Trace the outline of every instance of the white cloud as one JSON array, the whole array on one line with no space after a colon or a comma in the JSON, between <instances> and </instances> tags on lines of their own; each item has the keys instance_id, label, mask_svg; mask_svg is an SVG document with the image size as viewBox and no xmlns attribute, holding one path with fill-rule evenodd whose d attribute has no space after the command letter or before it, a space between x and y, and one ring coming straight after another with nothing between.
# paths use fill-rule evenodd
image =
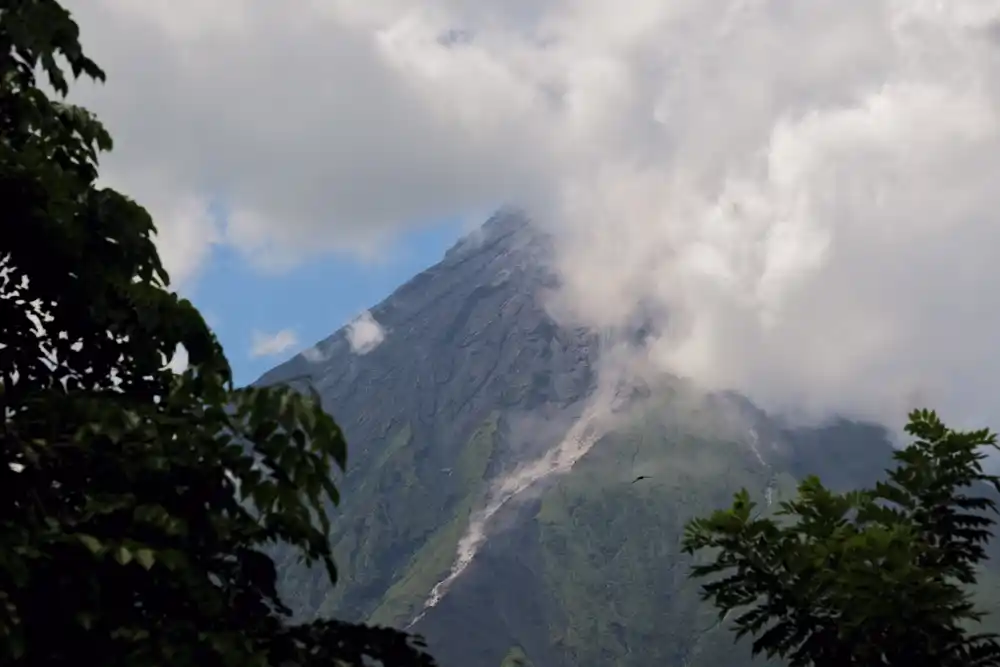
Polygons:
<instances>
[{"instance_id":1,"label":"white cloud","mask_svg":"<svg viewBox=\"0 0 1000 667\"><path fill-rule=\"evenodd\" d=\"M626 12L609 0L514 0L505 3L429 0L418 5L400 0L314 0L289 8L269 0L73 1L87 46L110 73L108 86L79 95L107 119L119 146L107 165L162 217L165 253L178 272L195 276L199 255L214 241L233 243L262 261L279 262L340 246L369 252L403 224L474 211L505 200L524 205L557 233L560 269L566 283L559 309L596 328L622 325L640 300L671 316L650 354L653 367L694 376L708 385L738 388L768 405L898 416L902 400L918 393L954 417L983 420L998 409L1000 311L992 285L1000 283L1000 265L992 256L1000 236L1000 122L1000 0L856 0L632 0ZM227 227L217 230L206 214L209 194L221 195L235 213ZM440 36L458 27L469 38L449 43Z\"/></svg>"},{"instance_id":2,"label":"white cloud","mask_svg":"<svg viewBox=\"0 0 1000 667\"><path fill-rule=\"evenodd\" d=\"M252 332L251 351L251 357L256 358L274 356L282 354L298 344L298 338L295 332L290 329L284 329L271 334L264 333L257 331Z\"/></svg>"},{"instance_id":3,"label":"white cloud","mask_svg":"<svg viewBox=\"0 0 1000 667\"><path fill-rule=\"evenodd\" d=\"M374 349L385 340L385 332L381 325L377 322L369 311L365 311L346 326L346 336L352 352L361 355L366 354Z\"/></svg>"},{"instance_id":4,"label":"white cloud","mask_svg":"<svg viewBox=\"0 0 1000 667\"><path fill-rule=\"evenodd\" d=\"M312 346L302 351L302 356L311 363L320 363L326 361L329 357L317 346Z\"/></svg>"}]
</instances>

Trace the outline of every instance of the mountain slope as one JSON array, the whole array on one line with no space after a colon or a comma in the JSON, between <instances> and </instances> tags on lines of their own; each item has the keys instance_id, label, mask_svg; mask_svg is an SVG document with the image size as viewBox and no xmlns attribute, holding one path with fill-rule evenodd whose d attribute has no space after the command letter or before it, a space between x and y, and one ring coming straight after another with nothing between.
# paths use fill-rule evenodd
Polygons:
<instances>
[{"instance_id":1,"label":"mountain slope","mask_svg":"<svg viewBox=\"0 0 1000 667\"><path fill-rule=\"evenodd\" d=\"M259 382L312 383L344 429L350 446L349 469L341 484L344 501L335 513L334 546L342 577L332 590L318 571L308 571L278 552L284 596L301 616L328 615L405 627L425 635L443 667L591 667L642 665L736 667L751 664L747 647L733 648L728 630L698 598L698 586L686 579L690 561L678 552L685 521L729 504L733 491L746 486L766 513L770 504L794 491L796 480L813 471L839 489L870 484L890 462L891 448L882 429L843 421L812 429L787 428L736 395L702 397L680 380L667 378L655 386L630 387L617 395L616 409L569 474L545 477L500 506L486 526L486 541L434 607L419 615L435 586L449 575L460 542L495 495L496 485L562 443L596 399L599 342L586 332L562 328L548 316L540 300L553 279L544 269L549 242L522 217L506 211L459 244L439 264L414 278L371 312L386 331L385 341L361 355L352 351L344 330L263 376ZM996 587L988 584L982 593L990 600Z\"/></svg>"},{"instance_id":2,"label":"mountain slope","mask_svg":"<svg viewBox=\"0 0 1000 667\"><path fill-rule=\"evenodd\" d=\"M300 355L263 376L258 383L312 383L344 429L349 442L349 470L341 485L345 500L335 526L335 552L345 577L332 593L319 590L320 572L303 572L289 564L286 583L302 615L333 612L358 619L373 614L385 592L395 583L399 594L407 592L396 576L420 550L427 554L435 544L443 544L440 557L449 560L457 538L446 535L449 522L452 532L464 530L463 519L480 502L485 480L495 475L499 464L547 444L509 436L510 429L546 408L565 413L569 422L594 386L595 347L586 333L558 329L535 298L549 280L539 259L547 250L546 241L517 216L500 216L487 223L477 238L467 238L438 265L414 278L370 312L387 332L385 342L363 355L353 354L344 330L317 345L308 357Z\"/></svg>"},{"instance_id":3,"label":"mountain slope","mask_svg":"<svg viewBox=\"0 0 1000 667\"><path fill-rule=\"evenodd\" d=\"M512 644L520 647L539 665L749 665L748 652L734 652L726 628L717 624L714 611L699 602L697 585L686 578L691 561L678 552L683 526L691 518L729 504L733 490L747 487L764 509L794 491L795 479L786 471L784 446L753 449L753 441L718 425L729 406L714 406L694 420L687 412L691 404L675 395L661 403L654 400L633 411L621 429L602 438L570 474L552 481L533 500L512 511L505 524L440 604L414 627L429 638L443 664L496 664ZM875 445L888 457L884 441L872 440ZM856 435L846 424L842 435L846 438ZM776 465L761 462L766 454ZM866 459L874 463L870 447Z\"/></svg>"}]
</instances>

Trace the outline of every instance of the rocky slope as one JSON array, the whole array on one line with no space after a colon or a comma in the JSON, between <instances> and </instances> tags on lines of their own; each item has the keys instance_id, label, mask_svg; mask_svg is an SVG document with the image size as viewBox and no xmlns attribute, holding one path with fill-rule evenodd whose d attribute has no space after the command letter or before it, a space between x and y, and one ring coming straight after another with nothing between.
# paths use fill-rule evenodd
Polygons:
<instances>
[{"instance_id":1,"label":"rocky slope","mask_svg":"<svg viewBox=\"0 0 1000 667\"><path fill-rule=\"evenodd\" d=\"M599 341L584 331L564 329L548 316L541 299L552 278L544 269L548 243L521 215L504 211L450 251L440 263L413 279L370 312L387 334L375 349L354 351L344 330L263 376L259 383L312 383L344 429L350 444L349 469L341 484L344 501L336 511L334 543L342 578L332 589L320 572L306 570L288 558L280 563L284 596L301 616L328 615L410 628L425 635L443 667L592 667L641 665L735 667L751 664L746 646L736 647L686 576L690 561L679 554L680 532L688 519L729 503L734 490L750 488L763 509L793 490L796 479L816 471L830 484L843 488L870 483L888 463L892 450L881 428L844 422L811 429L788 429L738 396L701 397L678 379L617 393L598 430L583 428L581 421L597 402ZM460 575L449 579L460 543L469 546L470 529L480 528L486 507L485 539ZM541 474L561 461L552 453L561 446L562 463L582 454L567 475ZM422 613L429 599L437 603Z\"/></svg>"}]
</instances>

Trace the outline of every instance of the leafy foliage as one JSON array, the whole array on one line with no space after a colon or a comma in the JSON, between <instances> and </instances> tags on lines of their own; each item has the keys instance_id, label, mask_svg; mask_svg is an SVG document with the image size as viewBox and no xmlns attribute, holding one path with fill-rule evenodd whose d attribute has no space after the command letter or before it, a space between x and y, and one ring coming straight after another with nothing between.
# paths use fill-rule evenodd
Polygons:
<instances>
[{"instance_id":1,"label":"leafy foliage","mask_svg":"<svg viewBox=\"0 0 1000 667\"><path fill-rule=\"evenodd\" d=\"M786 658L792 666L975 666L1000 665L998 634L971 632L970 627L985 617L972 603L969 589L984 561L997 510L995 498L975 492L1000 489L1000 478L983 472L984 448L996 448L996 436L987 430L965 432L948 429L932 411L913 411L906 431L917 440L894 455L899 464L871 489L840 494L831 492L812 476L800 485L798 498L782 503L774 518L758 518L748 492L737 493L731 508L691 522L685 531L684 548L687 553L707 551L715 560L692 568L692 577L712 579L703 586L703 596L717 607L721 618L735 612L736 636L754 635L753 653Z\"/></svg>"},{"instance_id":2,"label":"leafy foliage","mask_svg":"<svg viewBox=\"0 0 1000 667\"><path fill-rule=\"evenodd\" d=\"M361 665L366 657L390 665L432 665L419 640L393 630L329 621L292 625L277 593L275 564L261 550L280 541L337 576L330 550L327 510L340 499L331 474L346 463L343 434L314 393L298 393L286 387L235 389L222 348L193 305L168 290L169 282L153 243L154 223L143 208L115 191L96 187L99 154L113 143L106 129L86 110L49 97L37 78L41 73L60 98L68 93L67 73L104 80L103 71L82 53L77 25L55 0L3 0L0 4L0 200L4 201L0 259L0 402L4 418L0 439L0 663L19 666L77 664L85 658L107 665ZM180 346L188 352L189 368L178 376L166 366Z\"/></svg>"}]
</instances>

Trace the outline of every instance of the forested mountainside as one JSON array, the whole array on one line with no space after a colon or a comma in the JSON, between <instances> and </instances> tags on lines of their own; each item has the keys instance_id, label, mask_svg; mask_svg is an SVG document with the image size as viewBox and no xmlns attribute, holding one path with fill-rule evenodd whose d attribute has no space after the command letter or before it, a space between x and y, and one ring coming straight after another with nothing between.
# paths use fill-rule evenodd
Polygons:
<instances>
[{"instance_id":1,"label":"forested mountainside","mask_svg":"<svg viewBox=\"0 0 1000 667\"><path fill-rule=\"evenodd\" d=\"M452 249L439 264L418 275L370 312L386 336L375 348L353 349L346 329L264 375L258 383L310 383L348 435L349 459L333 537L341 578L332 589L320 571L310 571L278 552L283 594L301 616L329 615L410 629L427 637L432 652L444 667L587 667L663 665L667 667L740 667L751 664L749 645L734 646L727 628L698 597L698 585L686 578L691 559L680 555L680 538L686 520L729 504L733 492L746 486L765 513L807 474L817 473L831 486L844 489L872 483L890 462L892 449L884 429L841 420L816 428L790 428L736 395L701 396L680 379L664 378L659 384L620 387L612 417L601 431L582 434L594 443L568 474L544 477L501 505L485 526L486 539L466 570L445 590L438 603L420 615L435 586L450 574L460 541L495 496L496 484L579 433L579 423L594 400L601 341L584 331L560 327L547 313L542 298L554 279L544 268L549 242L523 215L505 210ZM989 600L998 599L995 576L986 576L981 591Z\"/></svg>"}]
</instances>

